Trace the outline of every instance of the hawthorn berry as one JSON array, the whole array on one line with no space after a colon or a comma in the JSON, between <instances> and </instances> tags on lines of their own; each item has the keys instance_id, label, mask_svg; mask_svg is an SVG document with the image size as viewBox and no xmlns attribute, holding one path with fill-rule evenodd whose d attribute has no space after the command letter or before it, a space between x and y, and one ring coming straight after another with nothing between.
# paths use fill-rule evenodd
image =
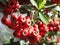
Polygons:
<instances>
[{"instance_id":1,"label":"hawthorn berry","mask_svg":"<svg viewBox=\"0 0 60 45\"><path fill-rule=\"evenodd\" d=\"M31 24L31 20L30 19L26 19L25 24L28 26L32 25Z\"/></svg>"},{"instance_id":2,"label":"hawthorn berry","mask_svg":"<svg viewBox=\"0 0 60 45\"><path fill-rule=\"evenodd\" d=\"M18 17L18 21L21 23L22 23L26 21L26 19L24 15L21 15Z\"/></svg>"},{"instance_id":3,"label":"hawthorn berry","mask_svg":"<svg viewBox=\"0 0 60 45\"><path fill-rule=\"evenodd\" d=\"M1 20L2 23L8 26L12 25L11 24L11 22L7 17L3 17Z\"/></svg>"},{"instance_id":4,"label":"hawthorn berry","mask_svg":"<svg viewBox=\"0 0 60 45\"><path fill-rule=\"evenodd\" d=\"M18 18L18 16L13 14L12 16L11 14L11 20L12 22L16 22Z\"/></svg>"},{"instance_id":5,"label":"hawthorn berry","mask_svg":"<svg viewBox=\"0 0 60 45\"><path fill-rule=\"evenodd\" d=\"M14 31L13 36L14 34L14 37L20 38L21 36L20 31Z\"/></svg>"}]
</instances>

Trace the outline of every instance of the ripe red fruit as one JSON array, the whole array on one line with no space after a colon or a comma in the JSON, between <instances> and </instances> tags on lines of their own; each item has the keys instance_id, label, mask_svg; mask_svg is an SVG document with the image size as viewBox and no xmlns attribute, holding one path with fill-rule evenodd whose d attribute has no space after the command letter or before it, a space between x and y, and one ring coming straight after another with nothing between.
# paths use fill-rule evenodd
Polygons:
<instances>
[{"instance_id":1,"label":"ripe red fruit","mask_svg":"<svg viewBox=\"0 0 60 45\"><path fill-rule=\"evenodd\" d=\"M12 22L16 22L18 18L17 15L13 15L15 14L11 15L11 20Z\"/></svg>"},{"instance_id":2,"label":"ripe red fruit","mask_svg":"<svg viewBox=\"0 0 60 45\"><path fill-rule=\"evenodd\" d=\"M26 19L24 15L20 15L18 18L18 20L21 24L22 21L22 23L26 21Z\"/></svg>"},{"instance_id":3,"label":"ripe red fruit","mask_svg":"<svg viewBox=\"0 0 60 45\"><path fill-rule=\"evenodd\" d=\"M26 16L26 19L30 19L30 17L28 16Z\"/></svg>"},{"instance_id":4,"label":"ripe red fruit","mask_svg":"<svg viewBox=\"0 0 60 45\"><path fill-rule=\"evenodd\" d=\"M38 29L38 25L36 24L32 27L34 27L34 29Z\"/></svg>"},{"instance_id":5,"label":"ripe red fruit","mask_svg":"<svg viewBox=\"0 0 60 45\"><path fill-rule=\"evenodd\" d=\"M53 27L51 26L52 27L48 27L49 31L53 31Z\"/></svg>"},{"instance_id":6,"label":"ripe red fruit","mask_svg":"<svg viewBox=\"0 0 60 45\"><path fill-rule=\"evenodd\" d=\"M15 5L15 9L18 9L19 7L19 3L16 3Z\"/></svg>"},{"instance_id":7,"label":"ripe red fruit","mask_svg":"<svg viewBox=\"0 0 60 45\"><path fill-rule=\"evenodd\" d=\"M19 25L12 23L11 22L11 26L8 28L10 28L14 30L18 30L18 27Z\"/></svg>"},{"instance_id":8,"label":"ripe red fruit","mask_svg":"<svg viewBox=\"0 0 60 45\"><path fill-rule=\"evenodd\" d=\"M32 32L32 36L33 36L35 37L39 35L39 30L35 30Z\"/></svg>"},{"instance_id":9,"label":"ripe red fruit","mask_svg":"<svg viewBox=\"0 0 60 45\"><path fill-rule=\"evenodd\" d=\"M45 30L45 26L44 28L43 26L38 29L41 31Z\"/></svg>"},{"instance_id":10,"label":"ripe red fruit","mask_svg":"<svg viewBox=\"0 0 60 45\"><path fill-rule=\"evenodd\" d=\"M54 26L53 29L54 32L56 32L60 29L56 26Z\"/></svg>"},{"instance_id":11,"label":"ripe red fruit","mask_svg":"<svg viewBox=\"0 0 60 45\"><path fill-rule=\"evenodd\" d=\"M31 20L30 19L26 19L25 24L28 26L32 25L31 24Z\"/></svg>"},{"instance_id":12,"label":"ripe red fruit","mask_svg":"<svg viewBox=\"0 0 60 45\"><path fill-rule=\"evenodd\" d=\"M14 34L14 37L20 38L21 36L20 31L14 31L13 36Z\"/></svg>"},{"instance_id":13,"label":"ripe red fruit","mask_svg":"<svg viewBox=\"0 0 60 45\"><path fill-rule=\"evenodd\" d=\"M40 32L39 36L40 35L42 37L46 36L45 35L45 33L44 32Z\"/></svg>"},{"instance_id":14,"label":"ripe red fruit","mask_svg":"<svg viewBox=\"0 0 60 45\"><path fill-rule=\"evenodd\" d=\"M40 30L40 27L43 27L43 22L39 21L38 22L38 27Z\"/></svg>"},{"instance_id":15,"label":"ripe red fruit","mask_svg":"<svg viewBox=\"0 0 60 45\"><path fill-rule=\"evenodd\" d=\"M8 26L12 25L11 24L11 22L7 17L3 17L1 20L2 23Z\"/></svg>"},{"instance_id":16,"label":"ripe red fruit","mask_svg":"<svg viewBox=\"0 0 60 45\"><path fill-rule=\"evenodd\" d=\"M60 0L51 0L51 3L54 4L60 4Z\"/></svg>"},{"instance_id":17,"label":"ripe red fruit","mask_svg":"<svg viewBox=\"0 0 60 45\"><path fill-rule=\"evenodd\" d=\"M25 29L22 31L22 35L26 37L27 37L29 33L27 29Z\"/></svg>"}]
</instances>

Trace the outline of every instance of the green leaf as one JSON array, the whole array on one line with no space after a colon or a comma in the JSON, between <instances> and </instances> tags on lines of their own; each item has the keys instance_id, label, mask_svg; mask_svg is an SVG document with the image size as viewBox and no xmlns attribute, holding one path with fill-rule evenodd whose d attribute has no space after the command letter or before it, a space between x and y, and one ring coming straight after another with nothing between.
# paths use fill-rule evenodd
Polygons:
<instances>
[{"instance_id":1,"label":"green leaf","mask_svg":"<svg viewBox=\"0 0 60 45\"><path fill-rule=\"evenodd\" d=\"M44 6L46 2L46 0L30 0L30 1L32 4L34 6L39 10L44 7Z\"/></svg>"},{"instance_id":2,"label":"green leaf","mask_svg":"<svg viewBox=\"0 0 60 45\"><path fill-rule=\"evenodd\" d=\"M42 14L44 13L39 12L39 17L44 24L49 24L48 18L44 15Z\"/></svg>"},{"instance_id":3,"label":"green leaf","mask_svg":"<svg viewBox=\"0 0 60 45\"><path fill-rule=\"evenodd\" d=\"M48 36L53 36L57 34L53 31L49 31L51 32L48 32Z\"/></svg>"},{"instance_id":4,"label":"green leaf","mask_svg":"<svg viewBox=\"0 0 60 45\"><path fill-rule=\"evenodd\" d=\"M35 0L30 0L30 1L34 7L35 6L37 9L38 7L38 6Z\"/></svg>"},{"instance_id":5,"label":"green leaf","mask_svg":"<svg viewBox=\"0 0 60 45\"><path fill-rule=\"evenodd\" d=\"M38 2L38 10L39 10L44 7L44 6L46 2L46 0L38 0L37 4Z\"/></svg>"}]
</instances>

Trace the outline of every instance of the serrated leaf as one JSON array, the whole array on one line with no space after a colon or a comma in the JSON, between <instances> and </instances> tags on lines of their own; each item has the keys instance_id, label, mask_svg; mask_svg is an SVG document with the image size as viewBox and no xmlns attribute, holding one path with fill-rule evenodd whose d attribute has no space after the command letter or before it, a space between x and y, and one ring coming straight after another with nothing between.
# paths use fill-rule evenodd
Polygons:
<instances>
[{"instance_id":1,"label":"serrated leaf","mask_svg":"<svg viewBox=\"0 0 60 45\"><path fill-rule=\"evenodd\" d=\"M49 24L48 18L44 15L42 14L44 13L39 12L39 17L44 24Z\"/></svg>"}]
</instances>

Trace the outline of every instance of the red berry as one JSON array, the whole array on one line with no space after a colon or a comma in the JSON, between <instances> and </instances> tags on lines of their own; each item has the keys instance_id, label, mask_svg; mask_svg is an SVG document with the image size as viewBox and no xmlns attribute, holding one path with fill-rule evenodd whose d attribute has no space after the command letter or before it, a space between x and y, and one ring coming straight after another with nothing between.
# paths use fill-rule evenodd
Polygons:
<instances>
[{"instance_id":1,"label":"red berry","mask_svg":"<svg viewBox=\"0 0 60 45\"><path fill-rule=\"evenodd\" d=\"M11 24L11 22L8 18L4 17L3 17L1 21L2 21L2 23L8 26L12 25Z\"/></svg>"},{"instance_id":2,"label":"red berry","mask_svg":"<svg viewBox=\"0 0 60 45\"><path fill-rule=\"evenodd\" d=\"M40 35L42 37L46 36L45 35L45 33L44 32L40 32L39 36Z\"/></svg>"},{"instance_id":3,"label":"red berry","mask_svg":"<svg viewBox=\"0 0 60 45\"><path fill-rule=\"evenodd\" d=\"M15 16L14 13L11 17L11 21L14 22L16 22L18 18L16 14Z\"/></svg>"},{"instance_id":4,"label":"red berry","mask_svg":"<svg viewBox=\"0 0 60 45\"><path fill-rule=\"evenodd\" d=\"M25 24L28 26L32 25L31 24L31 20L30 19L26 19Z\"/></svg>"},{"instance_id":5,"label":"red berry","mask_svg":"<svg viewBox=\"0 0 60 45\"><path fill-rule=\"evenodd\" d=\"M27 37L28 35L28 30L26 29L24 29L22 33L23 36Z\"/></svg>"},{"instance_id":6,"label":"red berry","mask_svg":"<svg viewBox=\"0 0 60 45\"><path fill-rule=\"evenodd\" d=\"M41 31L45 30L45 27L40 27L39 30Z\"/></svg>"},{"instance_id":7,"label":"red berry","mask_svg":"<svg viewBox=\"0 0 60 45\"><path fill-rule=\"evenodd\" d=\"M13 33L14 37L20 38L21 36L20 31L16 31Z\"/></svg>"},{"instance_id":8,"label":"red berry","mask_svg":"<svg viewBox=\"0 0 60 45\"><path fill-rule=\"evenodd\" d=\"M20 15L18 18L18 20L21 24L21 22L25 22L26 20L26 19L24 15Z\"/></svg>"},{"instance_id":9,"label":"red berry","mask_svg":"<svg viewBox=\"0 0 60 45\"><path fill-rule=\"evenodd\" d=\"M19 6L19 3L16 3L15 5L15 9L16 7L18 10Z\"/></svg>"},{"instance_id":10,"label":"red berry","mask_svg":"<svg viewBox=\"0 0 60 45\"><path fill-rule=\"evenodd\" d=\"M53 31L53 27L51 27L53 26L49 27L49 31Z\"/></svg>"},{"instance_id":11,"label":"red berry","mask_svg":"<svg viewBox=\"0 0 60 45\"><path fill-rule=\"evenodd\" d=\"M34 27L34 29L38 29L38 25L36 24L32 27Z\"/></svg>"},{"instance_id":12,"label":"red berry","mask_svg":"<svg viewBox=\"0 0 60 45\"><path fill-rule=\"evenodd\" d=\"M54 28L53 31L57 32L59 29L57 26L52 27Z\"/></svg>"},{"instance_id":13,"label":"red berry","mask_svg":"<svg viewBox=\"0 0 60 45\"><path fill-rule=\"evenodd\" d=\"M43 22L39 21L38 22L38 26L43 26Z\"/></svg>"},{"instance_id":14,"label":"red berry","mask_svg":"<svg viewBox=\"0 0 60 45\"><path fill-rule=\"evenodd\" d=\"M39 35L39 30L34 30L32 33L33 36L35 37Z\"/></svg>"}]
</instances>

